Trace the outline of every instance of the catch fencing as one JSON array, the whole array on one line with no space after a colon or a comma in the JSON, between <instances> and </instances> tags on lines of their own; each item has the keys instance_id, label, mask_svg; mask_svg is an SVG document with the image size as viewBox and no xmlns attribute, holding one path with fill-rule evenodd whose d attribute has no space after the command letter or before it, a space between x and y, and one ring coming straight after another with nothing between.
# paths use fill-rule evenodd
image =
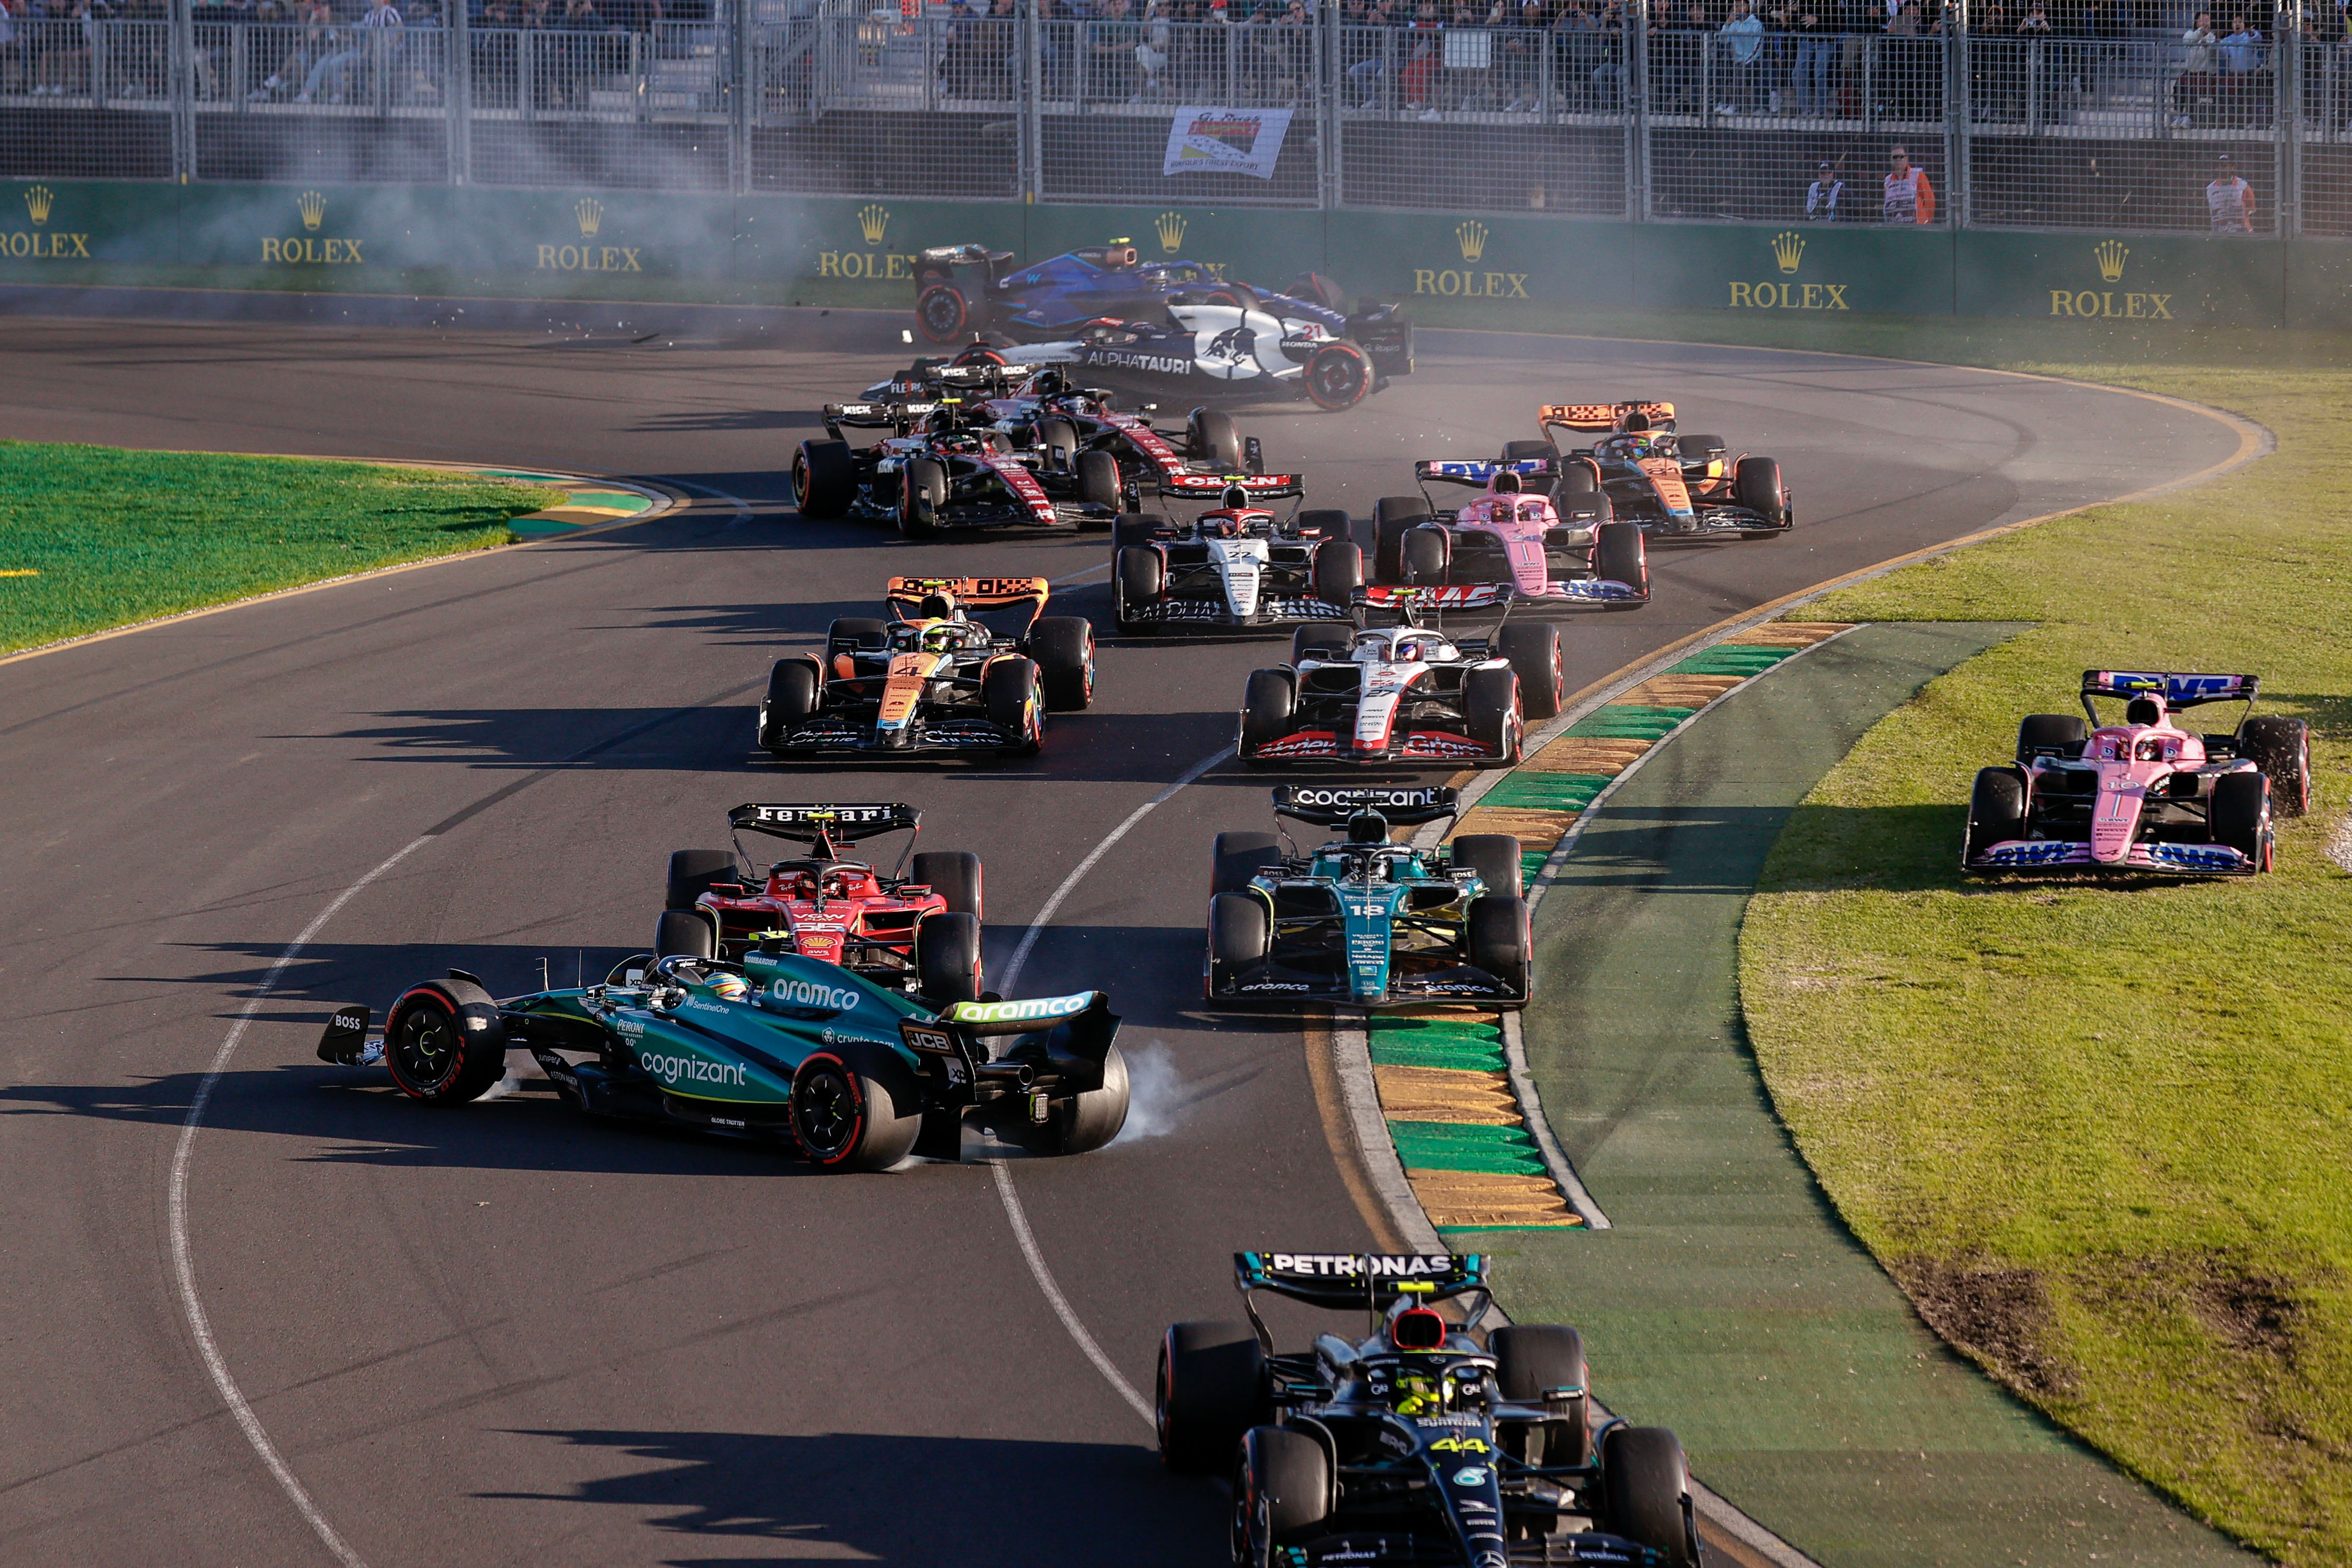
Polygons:
<instances>
[{"instance_id":1,"label":"catch fencing","mask_svg":"<svg viewBox=\"0 0 2352 1568\"><path fill-rule=\"evenodd\" d=\"M2223 36L2171 26L2081 37L2012 20L1991 0L1946 7L1922 29L1914 0L1882 31L1840 31L1781 6L1768 24L1665 0L1548 0L1420 11L1415 26L1375 25L1376 12L1301 0L49 0L50 16L0 15L0 177L217 182L331 182L1281 208L1554 214L1643 221L1899 222L1931 226L2352 235L2352 50L2337 10L2267 14ZM1178 116L1203 109L1286 113L1276 154L1262 168L1167 169ZM1882 16L1870 0L1832 19Z\"/></svg>"}]
</instances>

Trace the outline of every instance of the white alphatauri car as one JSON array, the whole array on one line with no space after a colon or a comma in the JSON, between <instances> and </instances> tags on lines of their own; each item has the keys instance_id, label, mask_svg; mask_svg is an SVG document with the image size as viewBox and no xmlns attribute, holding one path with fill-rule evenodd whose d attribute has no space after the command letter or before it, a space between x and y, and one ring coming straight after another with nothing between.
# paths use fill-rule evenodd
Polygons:
<instances>
[{"instance_id":1,"label":"white alphatauri car","mask_svg":"<svg viewBox=\"0 0 2352 1568\"><path fill-rule=\"evenodd\" d=\"M1511 766L1518 763L1526 724L1559 713L1562 677L1557 627L1544 622L1503 623L1480 637L1455 637L1420 623L1423 610L1489 608L1512 598L1507 584L1456 588L1365 590L1359 603L1399 609L1405 623L1346 633L1333 627L1302 626L1295 632L1291 664L1252 674L1241 714L1237 752L1246 765L1355 763Z\"/></svg>"},{"instance_id":2,"label":"white alphatauri car","mask_svg":"<svg viewBox=\"0 0 2352 1568\"><path fill-rule=\"evenodd\" d=\"M1155 514L1125 515L1116 523L1113 589L1117 624L1122 632L1143 632L1165 626L1252 627L1350 621L1352 600L1363 582L1362 559L1344 511L1307 509L1282 520L1260 502L1302 495L1298 476L1287 475L1213 476L1183 474L1166 476L1164 493L1176 496L1214 495L1218 507L1183 523Z\"/></svg>"}]
</instances>

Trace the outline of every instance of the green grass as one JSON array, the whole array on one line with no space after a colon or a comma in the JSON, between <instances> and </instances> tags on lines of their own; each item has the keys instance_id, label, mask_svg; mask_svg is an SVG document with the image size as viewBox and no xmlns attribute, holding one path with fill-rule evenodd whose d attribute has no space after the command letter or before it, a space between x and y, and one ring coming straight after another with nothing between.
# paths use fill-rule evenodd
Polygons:
<instances>
[{"instance_id":1,"label":"green grass","mask_svg":"<svg viewBox=\"0 0 2352 1568\"><path fill-rule=\"evenodd\" d=\"M1777 846L1742 933L1742 1004L1775 1104L1841 1212L1937 1328L2018 1392L2212 1522L2290 1563L2352 1562L2352 1034L2342 1002L2352 935L2352 881L2322 853L2352 790L2352 375L2325 340L2231 342L2172 345L2167 364L2032 360L2059 349L2035 323L2031 346L1995 363L2156 390L2240 412L2276 433L2278 454L2192 492L2055 520L1834 594L1802 610L1805 619L2027 621L2035 628L1948 674L1874 728L1801 808ZM1955 870L1969 783L1977 767L2006 758L2021 713L2068 710L2084 668L2120 666L2259 672L2269 710L2313 724L2319 804L2282 832L2276 874L2234 883L1963 886ZM1924 358L1965 358L1953 333L1906 350Z\"/></svg>"},{"instance_id":2,"label":"green grass","mask_svg":"<svg viewBox=\"0 0 2352 1568\"><path fill-rule=\"evenodd\" d=\"M355 572L506 543L509 518L560 503L562 492L509 481L349 462L156 452L0 441L0 653Z\"/></svg>"}]
</instances>

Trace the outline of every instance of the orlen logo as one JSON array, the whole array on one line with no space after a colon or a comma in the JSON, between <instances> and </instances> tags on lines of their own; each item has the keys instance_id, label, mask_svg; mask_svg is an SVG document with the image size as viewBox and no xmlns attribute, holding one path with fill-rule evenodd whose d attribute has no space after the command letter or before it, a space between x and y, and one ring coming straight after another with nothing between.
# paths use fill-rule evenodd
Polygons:
<instances>
[{"instance_id":1,"label":"orlen logo","mask_svg":"<svg viewBox=\"0 0 2352 1568\"><path fill-rule=\"evenodd\" d=\"M988 1003L959 1003L950 1009L949 1016L959 1021L978 1023L1026 1021L1067 1017L1083 1011L1092 1001L1092 992L1069 997Z\"/></svg>"},{"instance_id":2,"label":"orlen logo","mask_svg":"<svg viewBox=\"0 0 2352 1568\"><path fill-rule=\"evenodd\" d=\"M694 1081L740 1086L745 1084L745 1069L740 1065L712 1061L699 1058L666 1055L640 1054L639 1062L646 1071L667 1085L675 1085L683 1081Z\"/></svg>"},{"instance_id":3,"label":"orlen logo","mask_svg":"<svg viewBox=\"0 0 2352 1568\"><path fill-rule=\"evenodd\" d=\"M831 987L803 980L778 979L770 984L769 994L774 1000L791 1005L825 1009L835 1011L854 1010L860 1003L860 993L853 989Z\"/></svg>"}]
</instances>

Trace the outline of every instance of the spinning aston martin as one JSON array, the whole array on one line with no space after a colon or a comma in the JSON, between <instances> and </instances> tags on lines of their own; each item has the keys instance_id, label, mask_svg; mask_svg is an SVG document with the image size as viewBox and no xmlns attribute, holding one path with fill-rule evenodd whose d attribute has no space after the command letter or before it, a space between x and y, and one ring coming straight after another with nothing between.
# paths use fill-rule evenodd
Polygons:
<instances>
[{"instance_id":1,"label":"spinning aston martin","mask_svg":"<svg viewBox=\"0 0 2352 1568\"><path fill-rule=\"evenodd\" d=\"M1605 1563L1634 1568L1698 1568L1699 1546L1685 1456L1673 1431L1609 1421L1594 1435L1582 1336L1568 1326L1513 1324L1479 1333L1492 1299L1481 1255L1370 1255L1256 1251L1234 1256L1246 1321L1178 1322L1165 1331L1156 1385L1156 1422L1161 1456L1172 1470L1232 1477L1231 1552L1235 1568L1326 1568L1373 1563L1453 1568L1505 1568L1507 1563ZM1362 1338L1319 1333L1307 1350L1279 1354L1253 1297L1262 1291L1324 1310L1366 1314ZM1467 1303L1455 1322L1434 1311L1439 1302Z\"/></svg>"},{"instance_id":2,"label":"spinning aston martin","mask_svg":"<svg viewBox=\"0 0 2352 1568\"><path fill-rule=\"evenodd\" d=\"M1451 788L1298 786L1273 790L1275 815L1310 824L1345 826L1345 837L1304 854L1289 853L1276 833L1220 832L1213 847L1204 990L1210 1003L1324 1001L1373 1007L1434 1001L1476 1002L1506 1009L1524 1005L1533 994L1532 947L1519 841L1509 834L1457 834L1442 852L1389 842L1390 827L1428 824L1455 816L1459 799Z\"/></svg>"},{"instance_id":3,"label":"spinning aston martin","mask_svg":"<svg viewBox=\"0 0 2352 1568\"><path fill-rule=\"evenodd\" d=\"M947 1000L886 987L836 964L762 945L730 965L680 956L629 959L601 985L494 999L476 977L459 971L410 987L392 1004L381 1040L370 1039L366 1006L339 1009L320 1040L319 1057L340 1066L383 1066L404 1094L431 1105L477 1102L506 1076L508 1050L526 1049L567 1104L597 1115L675 1124L793 1145L824 1169L885 1169L912 1153L957 1158L966 1124L1045 1154L1076 1154L1101 1147L1123 1126L1129 1102L1128 1071L1115 1043L1118 1021L1100 992L1029 1000Z\"/></svg>"},{"instance_id":4,"label":"spinning aston martin","mask_svg":"<svg viewBox=\"0 0 2352 1568\"><path fill-rule=\"evenodd\" d=\"M2301 815L2309 806L2311 772L2307 727L2302 720L2251 713L2260 685L2255 675L2085 671L2080 690L2085 716L2030 715L2021 722L2015 764L1980 769L1972 789L1962 866L1969 873L2124 871L2177 876L2250 875L2272 869L2274 814ZM2232 733L2195 733L2179 727L2172 716L2193 706L2231 701L2247 704L2247 714ZM2102 724L2094 698L2126 698L2123 724Z\"/></svg>"}]
</instances>

